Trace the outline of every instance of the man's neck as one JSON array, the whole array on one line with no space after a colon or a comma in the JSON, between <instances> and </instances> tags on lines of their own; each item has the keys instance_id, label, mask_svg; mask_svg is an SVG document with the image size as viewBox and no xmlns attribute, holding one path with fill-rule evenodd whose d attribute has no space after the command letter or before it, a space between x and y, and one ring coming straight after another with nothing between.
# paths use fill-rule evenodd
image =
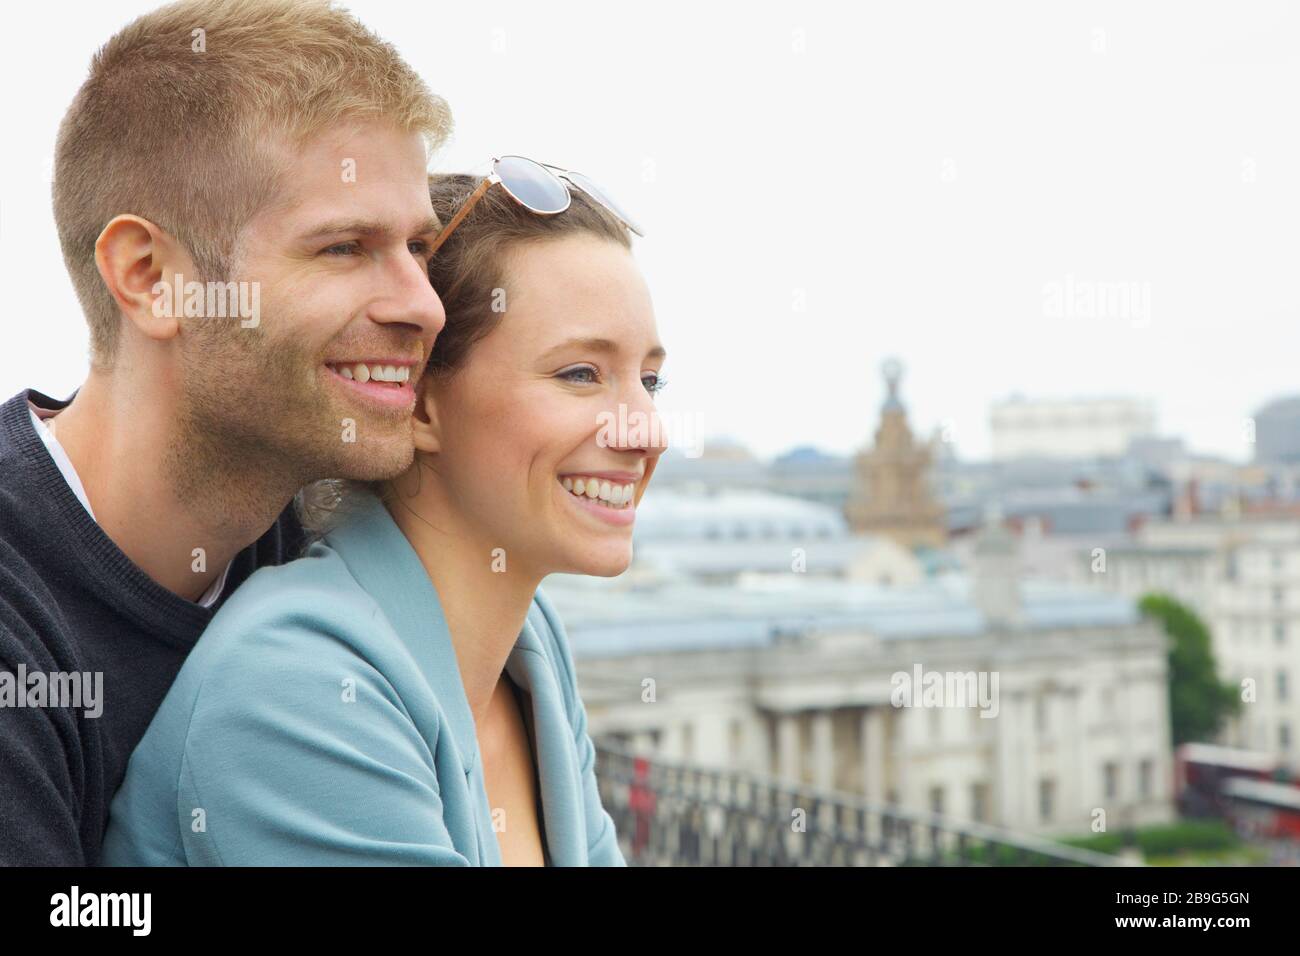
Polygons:
<instances>
[{"instance_id":1,"label":"man's neck","mask_svg":"<svg viewBox=\"0 0 1300 956\"><path fill-rule=\"evenodd\" d=\"M466 696L477 728L483 728L491 701L542 577L513 564L502 570L494 570L493 549L459 521L456 510L439 504L427 481L415 498L396 495L387 508L419 557L436 590L453 643Z\"/></svg>"},{"instance_id":2,"label":"man's neck","mask_svg":"<svg viewBox=\"0 0 1300 956\"><path fill-rule=\"evenodd\" d=\"M57 415L56 435L84 487L98 524L113 542L156 583L188 600L199 600L235 555L265 533L291 499L296 487L282 478L256 474L257 462L241 462L248 473L234 487L225 462L211 469L213 480L208 486L187 481L183 492L177 483L177 462L184 461L188 475L203 474L203 461L186 460L186 449L178 447L180 437L173 398L114 379L113 374L95 370L79 390L70 404Z\"/></svg>"}]
</instances>

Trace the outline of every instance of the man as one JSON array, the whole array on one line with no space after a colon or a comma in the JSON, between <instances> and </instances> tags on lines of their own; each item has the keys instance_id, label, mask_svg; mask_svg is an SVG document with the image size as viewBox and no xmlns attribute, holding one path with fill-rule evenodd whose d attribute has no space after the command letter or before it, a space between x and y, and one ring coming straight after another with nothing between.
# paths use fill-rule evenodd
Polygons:
<instances>
[{"instance_id":1,"label":"man","mask_svg":"<svg viewBox=\"0 0 1300 956\"><path fill-rule=\"evenodd\" d=\"M413 385L446 317L427 277L427 246L437 228L427 189L427 157L450 131L449 112L393 50L344 12L313 0L186 0L146 15L122 29L99 53L60 127L52 197L62 250L91 332L91 372L71 400L60 402L29 389L0 405L0 865L94 864L109 806L131 754L192 645L224 598L259 566L291 559L302 533L290 503L302 484L329 475L371 480L400 474L412 460Z\"/></svg>"}]
</instances>

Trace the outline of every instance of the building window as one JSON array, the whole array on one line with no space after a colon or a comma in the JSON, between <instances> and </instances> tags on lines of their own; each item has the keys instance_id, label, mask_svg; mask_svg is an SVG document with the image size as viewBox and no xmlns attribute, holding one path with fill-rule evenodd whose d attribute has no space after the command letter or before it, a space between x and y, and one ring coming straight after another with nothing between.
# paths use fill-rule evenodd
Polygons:
<instances>
[{"instance_id":1,"label":"building window","mask_svg":"<svg viewBox=\"0 0 1300 956\"><path fill-rule=\"evenodd\" d=\"M930 810L932 814L939 815L944 814L944 788L940 786L931 787L929 792Z\"/></svg>"},{"instance_id":2,"label":"building window","mask_svg":"<svg viewBox=\"0 0 1300 956\"><path fill-rule=\"evenodd\" d=\"M1291 735L1289 723L1282 721L1279 726L1278 736L1279 748L1283 750L1290 750Z\"/></svg>"},{"instance_id":3,"label":"building window","mask_svg":"<svg viewBox=\"0 0 1300 956\"><path fill-rule=\"evenodd\" d=\"M971 790L971 816L974 821L983 823L988 821L988 785L982 782L973 784Z\"/></svg>"},{"instance_id":4,"label":"building window","mask_svg":"<svg viewBox=\"0 0 1300 956\"><path fill-rule=\"evenodd\" d=\"M1154 766L1152 759L1148 758L1142 760L1139 765L1139 793L1142 798L1146 799L1152 797L1152 783Z\"/></svg>"},{"instance_id":5,"label":"building window","mask_svg":"<svg viewBox=\"0 0 1300 956\"><path fill-rule=\"evenodd\" d=\"M1274 632L1275 642L1279 644L1285 643L1286 633L1286 627L1284 622L1280 620L1274 622Z\"/></svg>"},{"instance_id":6,"label":"building window","mask_svg":"<svg viewBox=\"0 0 1300 956\"><path fill-rule=\"evenodd\" d=\"M1288 689L1287 674L1285 670L1279 670L1277 674L1277 696L1279 701L1286 701L1288 698Z\"/></svg>"},{"instance_id":7,"label":"building window","mask_svg":"<svg viewBox=\"0 0 1300 956\"><path fill-rule=\"evenodd\" d=\"M1048 707L1046 695L1041 694L1036 696L1035 701L1035 719L1037 732L1041 735L1046 734L1048 730Z\"/></svg>"},{"instance_id":8,"label":"building window","mask_svg":"<svg viewBox=\"0 0 1300 956\"><path fill-rule=\"evenodd\" d=\"M1118 798L1119 792L1119 769L1117 763L1109 761L1104 764L1103 770L1104 788L1105 796L1107 800L1113 800Z\"/></svg>"},{"instance_id":9,"label":"building window","mask_svg":"<svg viewBox=\"0 0 1300 956\"><path fill-rule=\"evenodd\" d=\"M1054 804L1054 781L1048 778L1039 780L1039 814L1041 822L1048 822L1053 818Z\"/></svg>"}]
</instances>

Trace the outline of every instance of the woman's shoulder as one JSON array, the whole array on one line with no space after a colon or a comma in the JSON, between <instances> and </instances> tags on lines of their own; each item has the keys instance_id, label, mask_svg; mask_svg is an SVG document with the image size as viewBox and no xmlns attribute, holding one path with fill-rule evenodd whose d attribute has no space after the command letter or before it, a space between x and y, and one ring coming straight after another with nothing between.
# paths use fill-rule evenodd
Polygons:
<instances>
[{"instance_id":1,"label":"woman's shoulder","mask_svg":"<svg viewBox=\"0 0 1300 956\"><path fill-rule=\"evenodd\" d=\"M363 639L374 632L373 621L380 615L378 605L354 577L338 553L322 542L316 542L301 556L284 564L259 568L224 600L197 644L211 655L268 643L266 638L278 635L298 641L318 639L335 633L347 639Z\"/></svg>"},{"instance_id":2,"label":"woman's shoulder","mask_svg":"<svg viewBox=\"0 0 1300 956\"><path fill-rule=\"evenodd\" d=\"M191 653L135 754L117 805L120 844L128 844L167 818L177 821L156 839L192 865L388 862L464 863L442 822L438 753L444 718L419 678L419 669L381 609L349 571L338 553L318 542L298 561L256 572L227 599ZM201 810L204 826L194 830L191 817ZM150 793L162 793L162 805L148 802Z\"/></svg>"},{"instance_id":3,"label":"woman's shoulder","mask_svg":"<svg viewBox=\"0 0 1300 956\"><path fill-rule=\"evenodd\" d=\"M377 603L355 579L337 553L319 541L302 556L290 562L257 570L224 601L188 656L169 696L180 696L192 703L202 696L209 705L225 697L245 698L255 689L284 693L339 673L369 672L374 676L393 665L385 663L401 642Z\"/></svg>"}]
</instances>

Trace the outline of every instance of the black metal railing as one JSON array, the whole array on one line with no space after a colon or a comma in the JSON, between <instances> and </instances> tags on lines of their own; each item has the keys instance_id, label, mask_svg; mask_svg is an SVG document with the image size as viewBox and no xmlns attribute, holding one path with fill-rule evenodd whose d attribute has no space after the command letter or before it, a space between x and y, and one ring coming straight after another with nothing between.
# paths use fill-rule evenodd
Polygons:
<instances>
[{"instance_id":1,"label":"black metal railing","mask_svg":"<svg viewBox=\"0 0 1300 956\"><path fill-rule=\"evenodd\" d=\"M989 865L1101 866L1130 865L1126 860L983 824L951 821L940 816L869 804L854 795L827 791L737 771L710 768L639 755L609 741L596 740L596 773L603 805L615 823L623 853L629 865L738 866L843 865L958 866Z\"/></svg>"}]
</instances>

